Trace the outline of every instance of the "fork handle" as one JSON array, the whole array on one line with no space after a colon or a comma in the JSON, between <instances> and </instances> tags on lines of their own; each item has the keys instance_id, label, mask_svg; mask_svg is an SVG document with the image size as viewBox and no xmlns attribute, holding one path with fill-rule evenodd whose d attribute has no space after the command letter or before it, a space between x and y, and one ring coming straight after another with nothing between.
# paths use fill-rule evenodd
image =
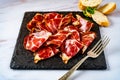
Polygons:
<instances>
[{"instance_id":1,"label":"fork handle","mask_svg":"<svg viewBox=\"0 0 120 80\"><path fill-rule=\"evenodd\" d=\"M74 66L66 73L60 78L58 79L61 80L67 80L70 75L76 70L80 67L79 66L90 56L86 56L83 58Z\"/></svg>"}]
</instances>

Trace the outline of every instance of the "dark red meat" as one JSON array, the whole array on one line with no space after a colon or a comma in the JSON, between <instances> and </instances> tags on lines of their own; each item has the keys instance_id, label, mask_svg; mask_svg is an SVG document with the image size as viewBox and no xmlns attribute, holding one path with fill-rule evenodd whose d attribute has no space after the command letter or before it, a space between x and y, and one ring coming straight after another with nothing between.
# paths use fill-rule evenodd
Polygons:
<instances>
[{"instance_id":1,"label":"dark red meat","mask_svg":"<svg viewBox=\"0 0 120 80\"><path fill-rule=\"evenodd\" d=\"M88 33L83 33L82 36L82 41L84 46L82 50L82 53L86 52L85 51L88 47L93 41L96 37L96 33L94 32L86 32Z\"/></svg>"},{"instance_id":2,"label":"dark red meat","mask_svg":"<svg viewBox=\"0 0 120 80\"><path fill-rule=\"evenodd\" d=\"M61 30L59 30L58 33L57 33L54 35L50 36L47 42L45 43L48 45L54 44L55 45L58 47L60 47L63 42L71 33L67 31Z\"/></svg>"},{"instance_id":3,"label":"dark red meat","mask_svg":"<svg viewBox=\"0 0 120 80\"><path fill-rule=\"evenodd\" d=\"M51 57L55 55L59 52L59 48L58 50L55 46L46 46L41 48L36 52L34 54L34 63L37 63L38 61L46 59Z\"/></svg>"},{"instance_id":4,"label":"dark red meat","mask_svg":"<svg viewBox=\"0 0 120 80\"><path fill-rule=\"evenodd\" d=\"M33 52L34 52L41 46L42 46L43 43L46 42L46 41L49 37L51 34L50 32L43 30L42 31L33 33L31 33L24 38L24 48Z\"/></svg>"}]
</instances>

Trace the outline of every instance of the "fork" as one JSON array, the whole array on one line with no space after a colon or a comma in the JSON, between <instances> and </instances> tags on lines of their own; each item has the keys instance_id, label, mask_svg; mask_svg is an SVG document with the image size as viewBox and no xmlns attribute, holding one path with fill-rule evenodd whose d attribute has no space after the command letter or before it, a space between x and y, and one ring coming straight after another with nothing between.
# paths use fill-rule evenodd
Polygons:
<instances>
[{"instance_id":1,"label":"fork","mask_svg":"<svg viewBox=\"0 0 120 80\"><path fill-rule=\"evenodd\" d=\"M100 39L92 49L87 52L87 56L86 56L83 58L74 66L66 73L60 78L58 79L61 80L67 80L72 73L79 68L79 67L86 59L90 57L93 58L97 58L103 51L106 46L109 42L110 41L109 37L105 36L102 38L104 39Z\"/></svg>"}]
</instances>

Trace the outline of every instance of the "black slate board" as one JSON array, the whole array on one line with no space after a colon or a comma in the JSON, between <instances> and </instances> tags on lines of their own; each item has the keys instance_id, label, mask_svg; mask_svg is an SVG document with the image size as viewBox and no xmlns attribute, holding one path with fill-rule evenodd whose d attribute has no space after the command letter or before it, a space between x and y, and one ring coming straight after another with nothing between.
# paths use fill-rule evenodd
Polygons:
<instances>
[{"instance_id":1,"label":"black slate board","mask_svg":"<svg viewBox=\"0 0 120 80\"><path fill-rule=\"evenodd\" d=\"M33 56L32 52L25 50L23 46L23 40L24 38L29 32L26 27L26 25L32 18L37 12L26 12L24 16L20 31L18 37L14 51L13 56L11 60L10 68L13 69L17 69L21 70L19 69L30 70L34 69L47 70L67 70L69 69L76 64L79 60L85 56L86 56L86 52L90 50L101 37L100 35L99 26L94 22L95 23L94 26L91 31L93 31L97 33L97 37L94 41L89 47L83 56L81 53L79 53L71 59L68 63L69 64L64 64L59 56L60 55L55 55L54 57L38 62L38 64L34 64L33 60ZM107 68L106 65L105 57L104 55L104 51L99 57L95 59L89 58L77 69L80 70L103 70ZM83 12L72 12L74 16L75 15L78 14L82 16L83 17L84 17L82 13ZM57 13L66 14L71 12L59 12ZM49 13L47 12L40 12L39 13L43 14L45 13Z\"/></svg>"}]
</instances>

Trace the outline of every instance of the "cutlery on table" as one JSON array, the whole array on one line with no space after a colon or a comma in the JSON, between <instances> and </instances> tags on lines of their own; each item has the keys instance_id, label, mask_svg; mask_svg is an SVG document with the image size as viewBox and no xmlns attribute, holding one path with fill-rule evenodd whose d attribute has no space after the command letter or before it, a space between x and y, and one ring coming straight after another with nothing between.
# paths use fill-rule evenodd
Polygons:
<instances>
[{"instance_id":1,"label":"cutlery on table","mask_svg":"<svg viewBox=\"0 0 120 80\"><path fill-rule=\"evenodd\" d=\"M67 80L72 73L79 68L79 67L86 59L90 57L93 58L97 58L103 51L106 46L109 42L110 41L109 37L105 36L102 38L104 39L100 39L92 49L87 52L87 56L86 56L83 58L74 66L66 73L60 78L58 79L61 80Z\"/></svg>"}]
</instances>

